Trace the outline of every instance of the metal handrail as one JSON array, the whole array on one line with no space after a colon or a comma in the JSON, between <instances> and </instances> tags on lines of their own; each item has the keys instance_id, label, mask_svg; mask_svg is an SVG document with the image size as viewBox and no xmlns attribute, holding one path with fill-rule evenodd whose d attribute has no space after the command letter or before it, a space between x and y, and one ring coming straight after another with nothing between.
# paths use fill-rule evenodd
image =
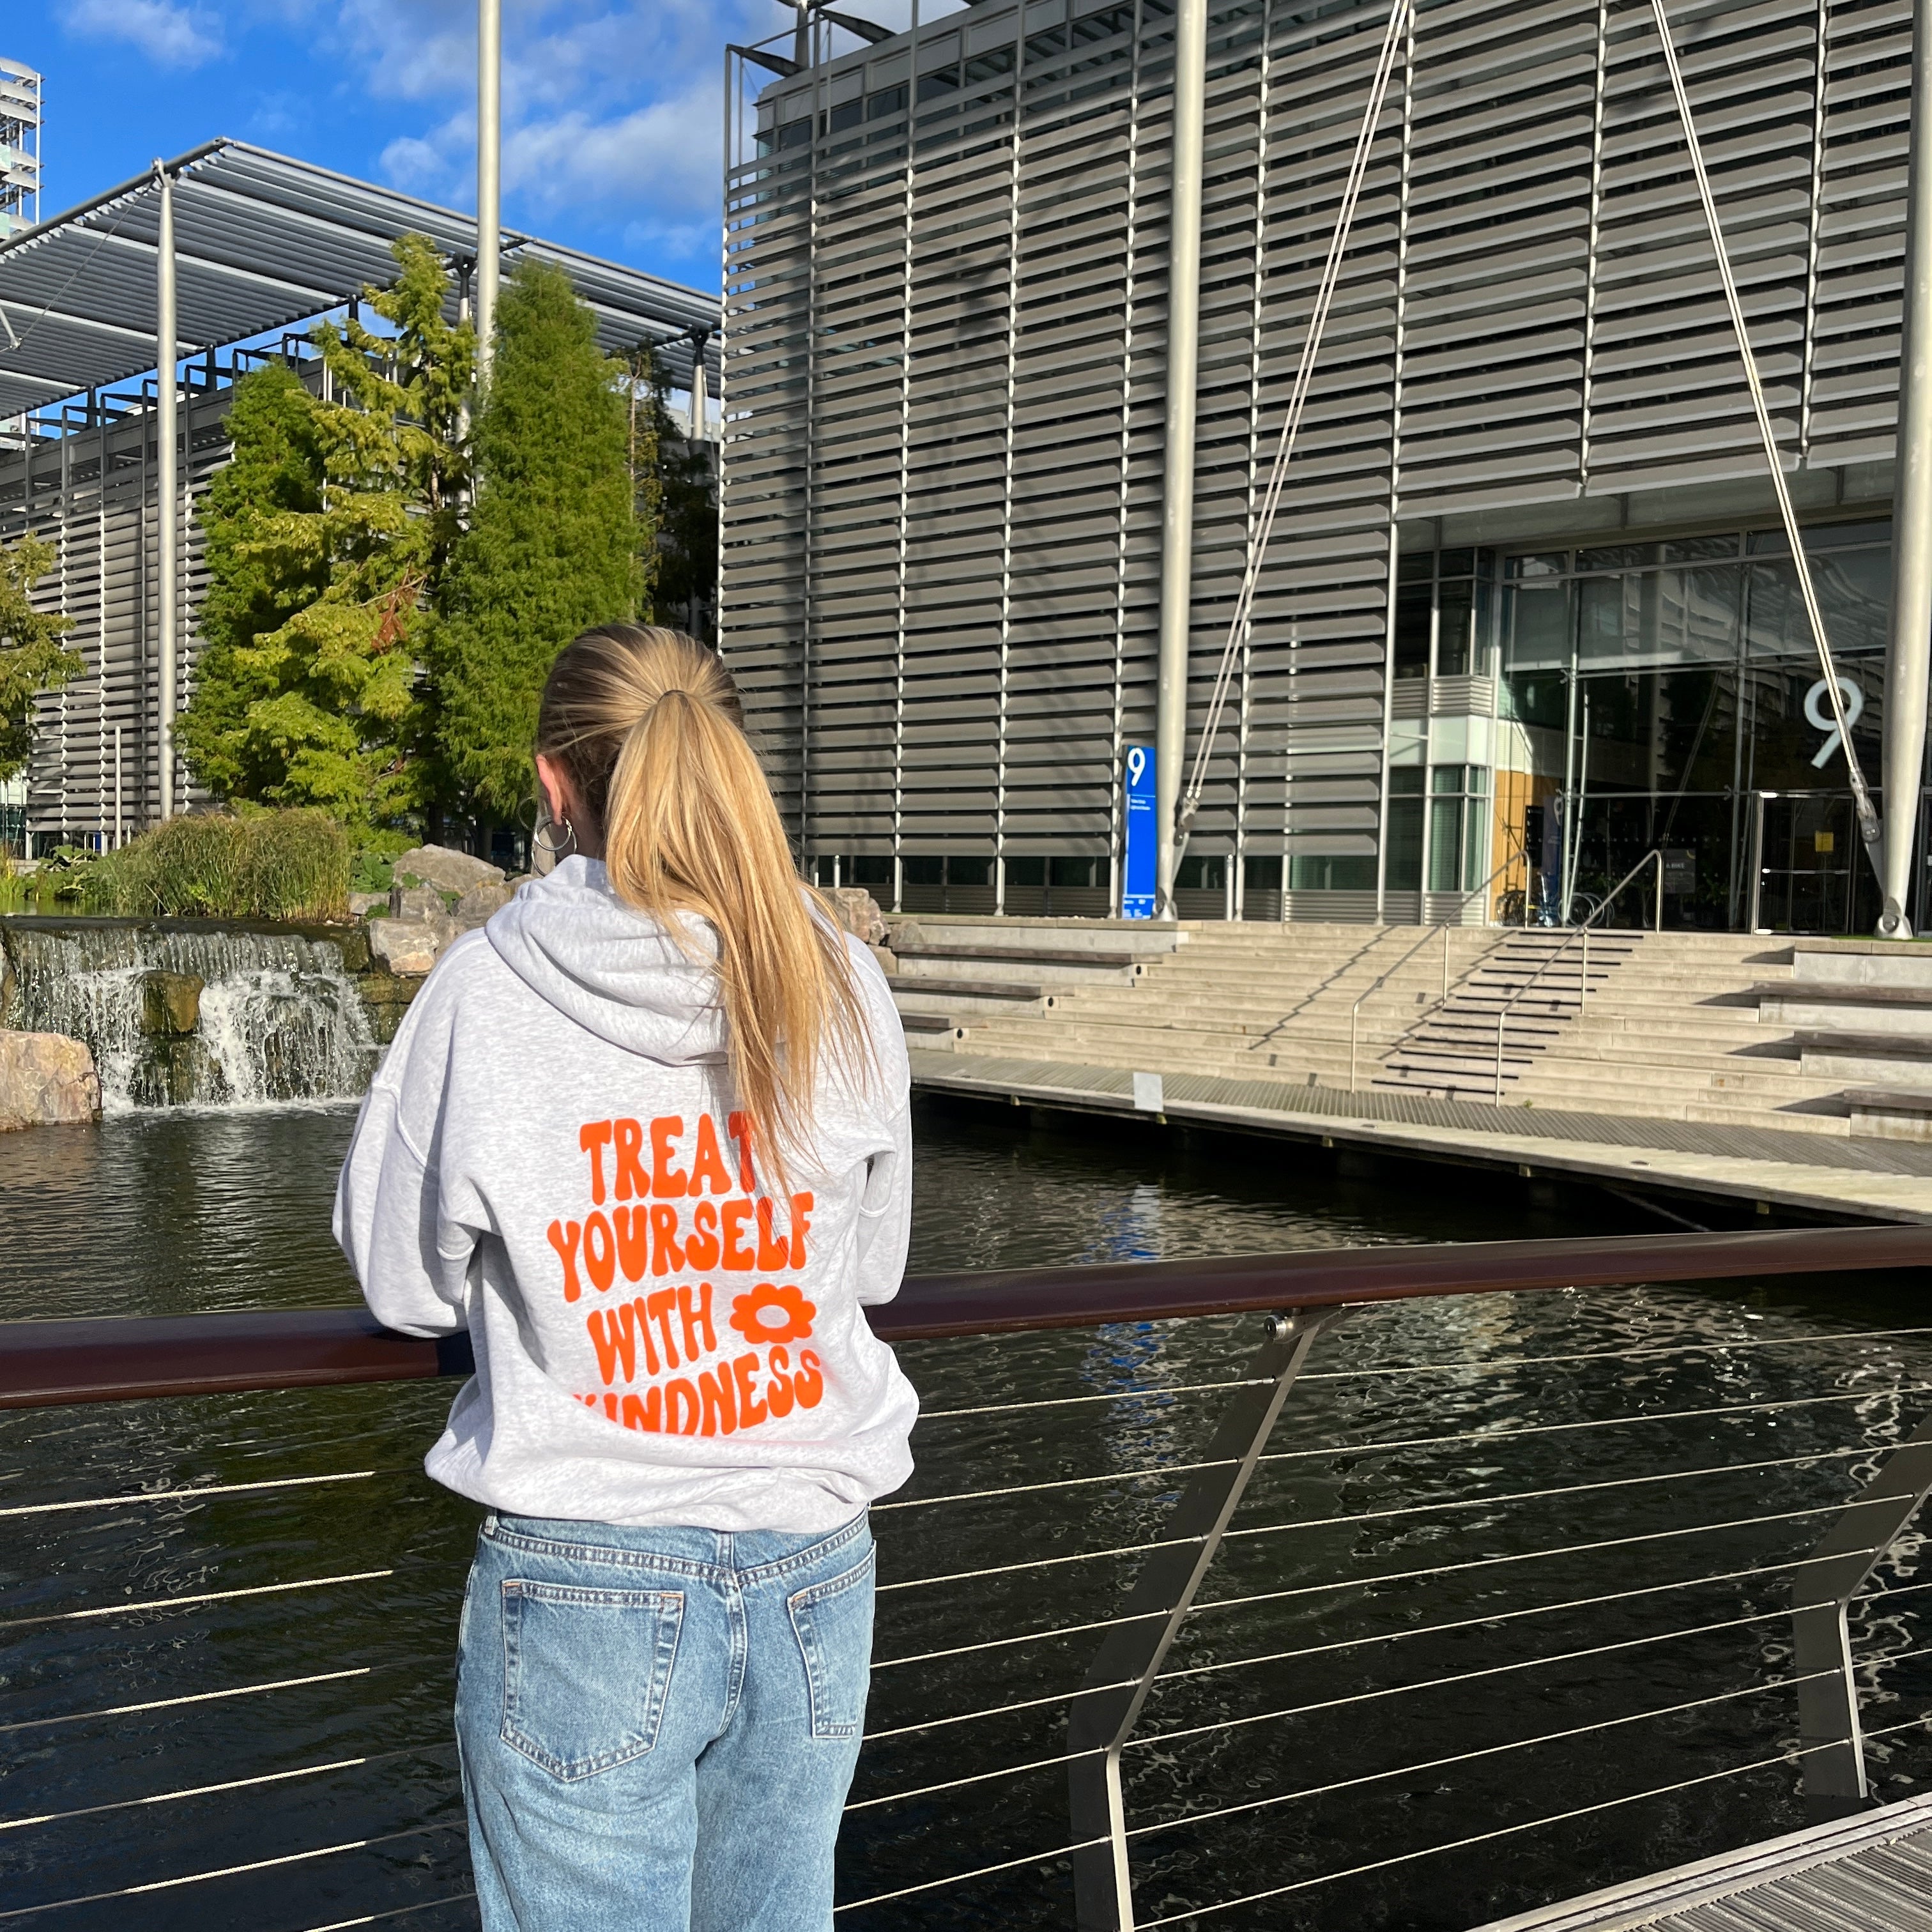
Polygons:
<instances>
[{"instance_id":1,"label":"metal handrail","mask_svg":"<svg viewBox=\"0 0 1932 1932\"><path fill-rule=\"evenodd\" d=\"M896 1300L864 1310L874 1334L890 1342L1244 1312L1271 1313L1402 1299L1869 1268L1932 1266L1932 1228L1891 1224L1823 1229L1617 1236L1368 1248L908 1276ZM416 1339L383 1328L361 1306L0 1323L0 1409L177 1396L466 1376L475 1370L468 1335Z\"/></svg>"},{"instance_id":2,"label":"metal handrail","mask_svg":"<svg viewBox=\"0 0 1932 1932\"><path fill-rule=\"evenodd\" d=\"M1581 940L1579 995L1580 1011L1588 1000L1588 936L1592 926L1606 913L1618 895L1648 866L1654 862L1657 873L1657 892L1653 931L1660 934L1665 862L1661 848L1652 848L1614 885L1590 914L1498 1011L1494 1072L1493 1102L1502 1105L1504 1030L1508 1013L1546 973L1565 956L1572 944Z\"/></svg>"},{"instance_id":3,"label":"metal handrail","mask_svg":"<svg viewBox=\"0 0 1932 1932\"><path fill-rule=\"evenodd\" d=\"M1420 950L1420 943L1384 971L1355 1000L1350 1012L1348 1090L1355 1091L1358 1060L1358 1018L1361 1006ZM1460 895L1456 906L1459 914L1473 898L1486 892L1500 877L1518 862L1514 855L1502 862L1482 883ZM1447 1004L1450 994L1450 933L1458 927L1446 920L1442 922L1442 990L1437 1010Z\"/></svg>"},{"instance_id":4,"label":"metal handrail","mask_svg":"<svg viewBox=\"0 0 1932 1932\"><path fill-rule=\"evenodd\" d=\"M874 1331L886 1340L1001 1334L1246 1311L1268 1312L1261 1348L1228 1382L1228 1402L1198 1460L1133 1472L1186 1478L1178 1502L1144 1539L1124 1549L1034 1556L972 1576L1045 1574L1045 1565L1142 1556L1136 1578L1112 1615L1052 1635L1106 1633L1078 1689L940 1719L946 1724L1064 1703L1066 1749L1016 1768L1066 1767L1071 1843L1040 1856L1071 1861L1078 1923L1097 1932L1132 1932L1132 1848L1178 1820L1129 1827L1122 1786L1122 1757L1206 1730L1141 1730L1150 1694L1171 1676L1170 1652L1186 1619L1222 1604L1198 1595L1227 1535L1277 1535L1306 1522L1230 1528L1230 1520L1261 1466L1311 1452L1268 1450L1269 1438L1318 1338L1359 1304L1466 1294L1932 1266L1932 1226L1895 1226L1384 1247L910 1277L895 1302L866 1311ZM413 1339L382 1329L359 1308L0 1324L0 1407L464 1375L472 1366L466 1338ZM1798 1692L1803 1744L1765 1763L1798 1763L1813 1806L1849 1811L1870 1796L1846 1612L1932 1488L1932 1428L1924 1427L1888 1454L1876 1478L1849 1502L1766 1520L1832 1520L1822 1541L1791 1566L1798 1672L1774 1681ZM897 1803L1009 1775L1012 1767L864 1798L853 1810ZM982 1864L847 1904L875 1905L1010 1868ZM882 1507L914 1508L1064 1487L1054 1483L922 1497ZM956 1557L936 1573L886 1585L901 1592L957 1583ZM117 1606L130 1611L178 1608L216 1600L194 1594ZM339 1586L394 1574L373 1570L277 1587ZM60 1510L163 1498L166 1492L46 1504ZM1644 1413L1609 1425L1588 1420L1557 1425L1589 1428L1672 1419ZM1399 1510L1336 1520L1367 1522L1430 1507L1406 1501ZM167 1880L178 1885L224 1875L214 1870ZM1063 1399L1120 1402L1132 1390ZM293 1484L353 1480L339 1474L291 1478ZM1508 1501L1572 1494L1542 1487ZM1285 1804L1306 1794L1287 1790L1259 1802ZM1627 1647L1620 1642L1573 1653L1580 1658ZM182 1496L238 1492L191 1487ZM920 1664L917 1653L877 1666ZM417 1823L398 1838L442 1827Z\"/></svg>"}]
</instances>

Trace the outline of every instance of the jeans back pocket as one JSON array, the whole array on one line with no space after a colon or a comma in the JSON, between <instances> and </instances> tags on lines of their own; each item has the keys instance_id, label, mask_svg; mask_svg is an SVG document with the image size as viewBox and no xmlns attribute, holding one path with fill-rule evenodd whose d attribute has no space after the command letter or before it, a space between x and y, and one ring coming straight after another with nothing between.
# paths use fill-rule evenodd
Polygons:
<instances>
[{"instance_id":1,"label":"jeans back pocket","mask_svg":"<svg viewBox=\"0 0 1932 1932\"><path fill-rule=\"evenodd\" d=\"M685 1605L682 1593L568 1586L512 1578L501 1585L506 1680L502 1737L508 1745L561 1780L584 1778L640 1756L653 1748L668 1690Z\"/></svg>"},{"instance_id":2,"label":"jeans back pocket","mask_svg":"<svg viewBox=\"0 0 1932 1932\"><path fill-rule=\"evenodd\" d=\"M788 1598L788 1610L802 1655L810 1696L812 1736L820 1738L848 1738L860 1731L867 1698L874 1613L875 1552L869 1549L861 1562L842 1574L800 1590Z\"/></svg>"}]
</instances>

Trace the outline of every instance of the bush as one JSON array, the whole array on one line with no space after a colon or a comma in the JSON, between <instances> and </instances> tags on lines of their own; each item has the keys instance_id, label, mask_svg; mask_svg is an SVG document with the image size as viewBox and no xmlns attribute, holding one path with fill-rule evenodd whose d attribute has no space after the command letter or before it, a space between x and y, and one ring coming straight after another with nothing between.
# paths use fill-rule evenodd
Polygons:
<instances>
[{"instance_id":1,"label":"bush","mask_svg":"<svg viewBox=\"0 0 1932 1932\"><path fill-rule=\"evenodd\" d=\"M305 921L338 920L346 916L351 853L346 833L332 817L320 809L302 808L239 815L192 814L174 819L88 866L80 878L79 896L88 910L127 916L181 916Z\"/></svg>"}]
</instances>

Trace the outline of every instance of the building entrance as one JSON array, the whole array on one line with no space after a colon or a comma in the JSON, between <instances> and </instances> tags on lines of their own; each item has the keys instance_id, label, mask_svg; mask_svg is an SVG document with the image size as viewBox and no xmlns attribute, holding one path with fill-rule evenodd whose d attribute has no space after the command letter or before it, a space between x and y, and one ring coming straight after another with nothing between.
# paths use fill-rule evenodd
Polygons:
<instances>
[{"instance_id":1,"label":"building entrance","mask_svg":"<svg viewBox=\"0 0 1932 1932\"><path fill-rule=\"evenodd\" d=\"M1782 532L1753 531L1516 555L1504 562L1498 762L1518 764L1549 807L1540 814L1541 864L1533 896L1556 920L1582 918L1616 881L1652 850L1664 855L1663 922L1667 928L1844 933L1870 930L1878 910L1877 889L1858 840L1839 739ZM1879 772L1890 566L1888 524L1846 523L1817 526L1805 533L1856 750L1868 775ZM1628 888L1612 922L1649 922L1656 910L1649 879Z\"/></svg>"}]
</instances>

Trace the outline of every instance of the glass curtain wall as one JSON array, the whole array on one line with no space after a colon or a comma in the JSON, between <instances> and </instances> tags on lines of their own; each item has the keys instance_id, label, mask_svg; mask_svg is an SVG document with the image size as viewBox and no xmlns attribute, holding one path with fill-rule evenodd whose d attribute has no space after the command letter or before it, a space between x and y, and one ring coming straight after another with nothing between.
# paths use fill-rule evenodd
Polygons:
<instances>
[{"instance_id":1,"label":"glass curtain wall","mask_svg":"<svg viewBox=\"0 0 1932 1932\"><path fill-rule=\"evenodd\" d=\"M1504 564L1502 714L1524 726L1536 770L1557 779L1557 795L1543 820L1540 901L1580 918L1633 866L1654 849L1665 854L1664 923L1676 927L1738 930L1749 922L1802 931L1859 931L1876 915L1876 889L1850 834L1846 767L1786 543L1780 532L1754 531L1519 554ZM1820 525L1804 535L1858 756L1868 781L1878 776L1890 570L1888 524ZM1648 919L1652 904L1634 888L1612 917L1617 924Z\"/></svg>"}]
</instances>

